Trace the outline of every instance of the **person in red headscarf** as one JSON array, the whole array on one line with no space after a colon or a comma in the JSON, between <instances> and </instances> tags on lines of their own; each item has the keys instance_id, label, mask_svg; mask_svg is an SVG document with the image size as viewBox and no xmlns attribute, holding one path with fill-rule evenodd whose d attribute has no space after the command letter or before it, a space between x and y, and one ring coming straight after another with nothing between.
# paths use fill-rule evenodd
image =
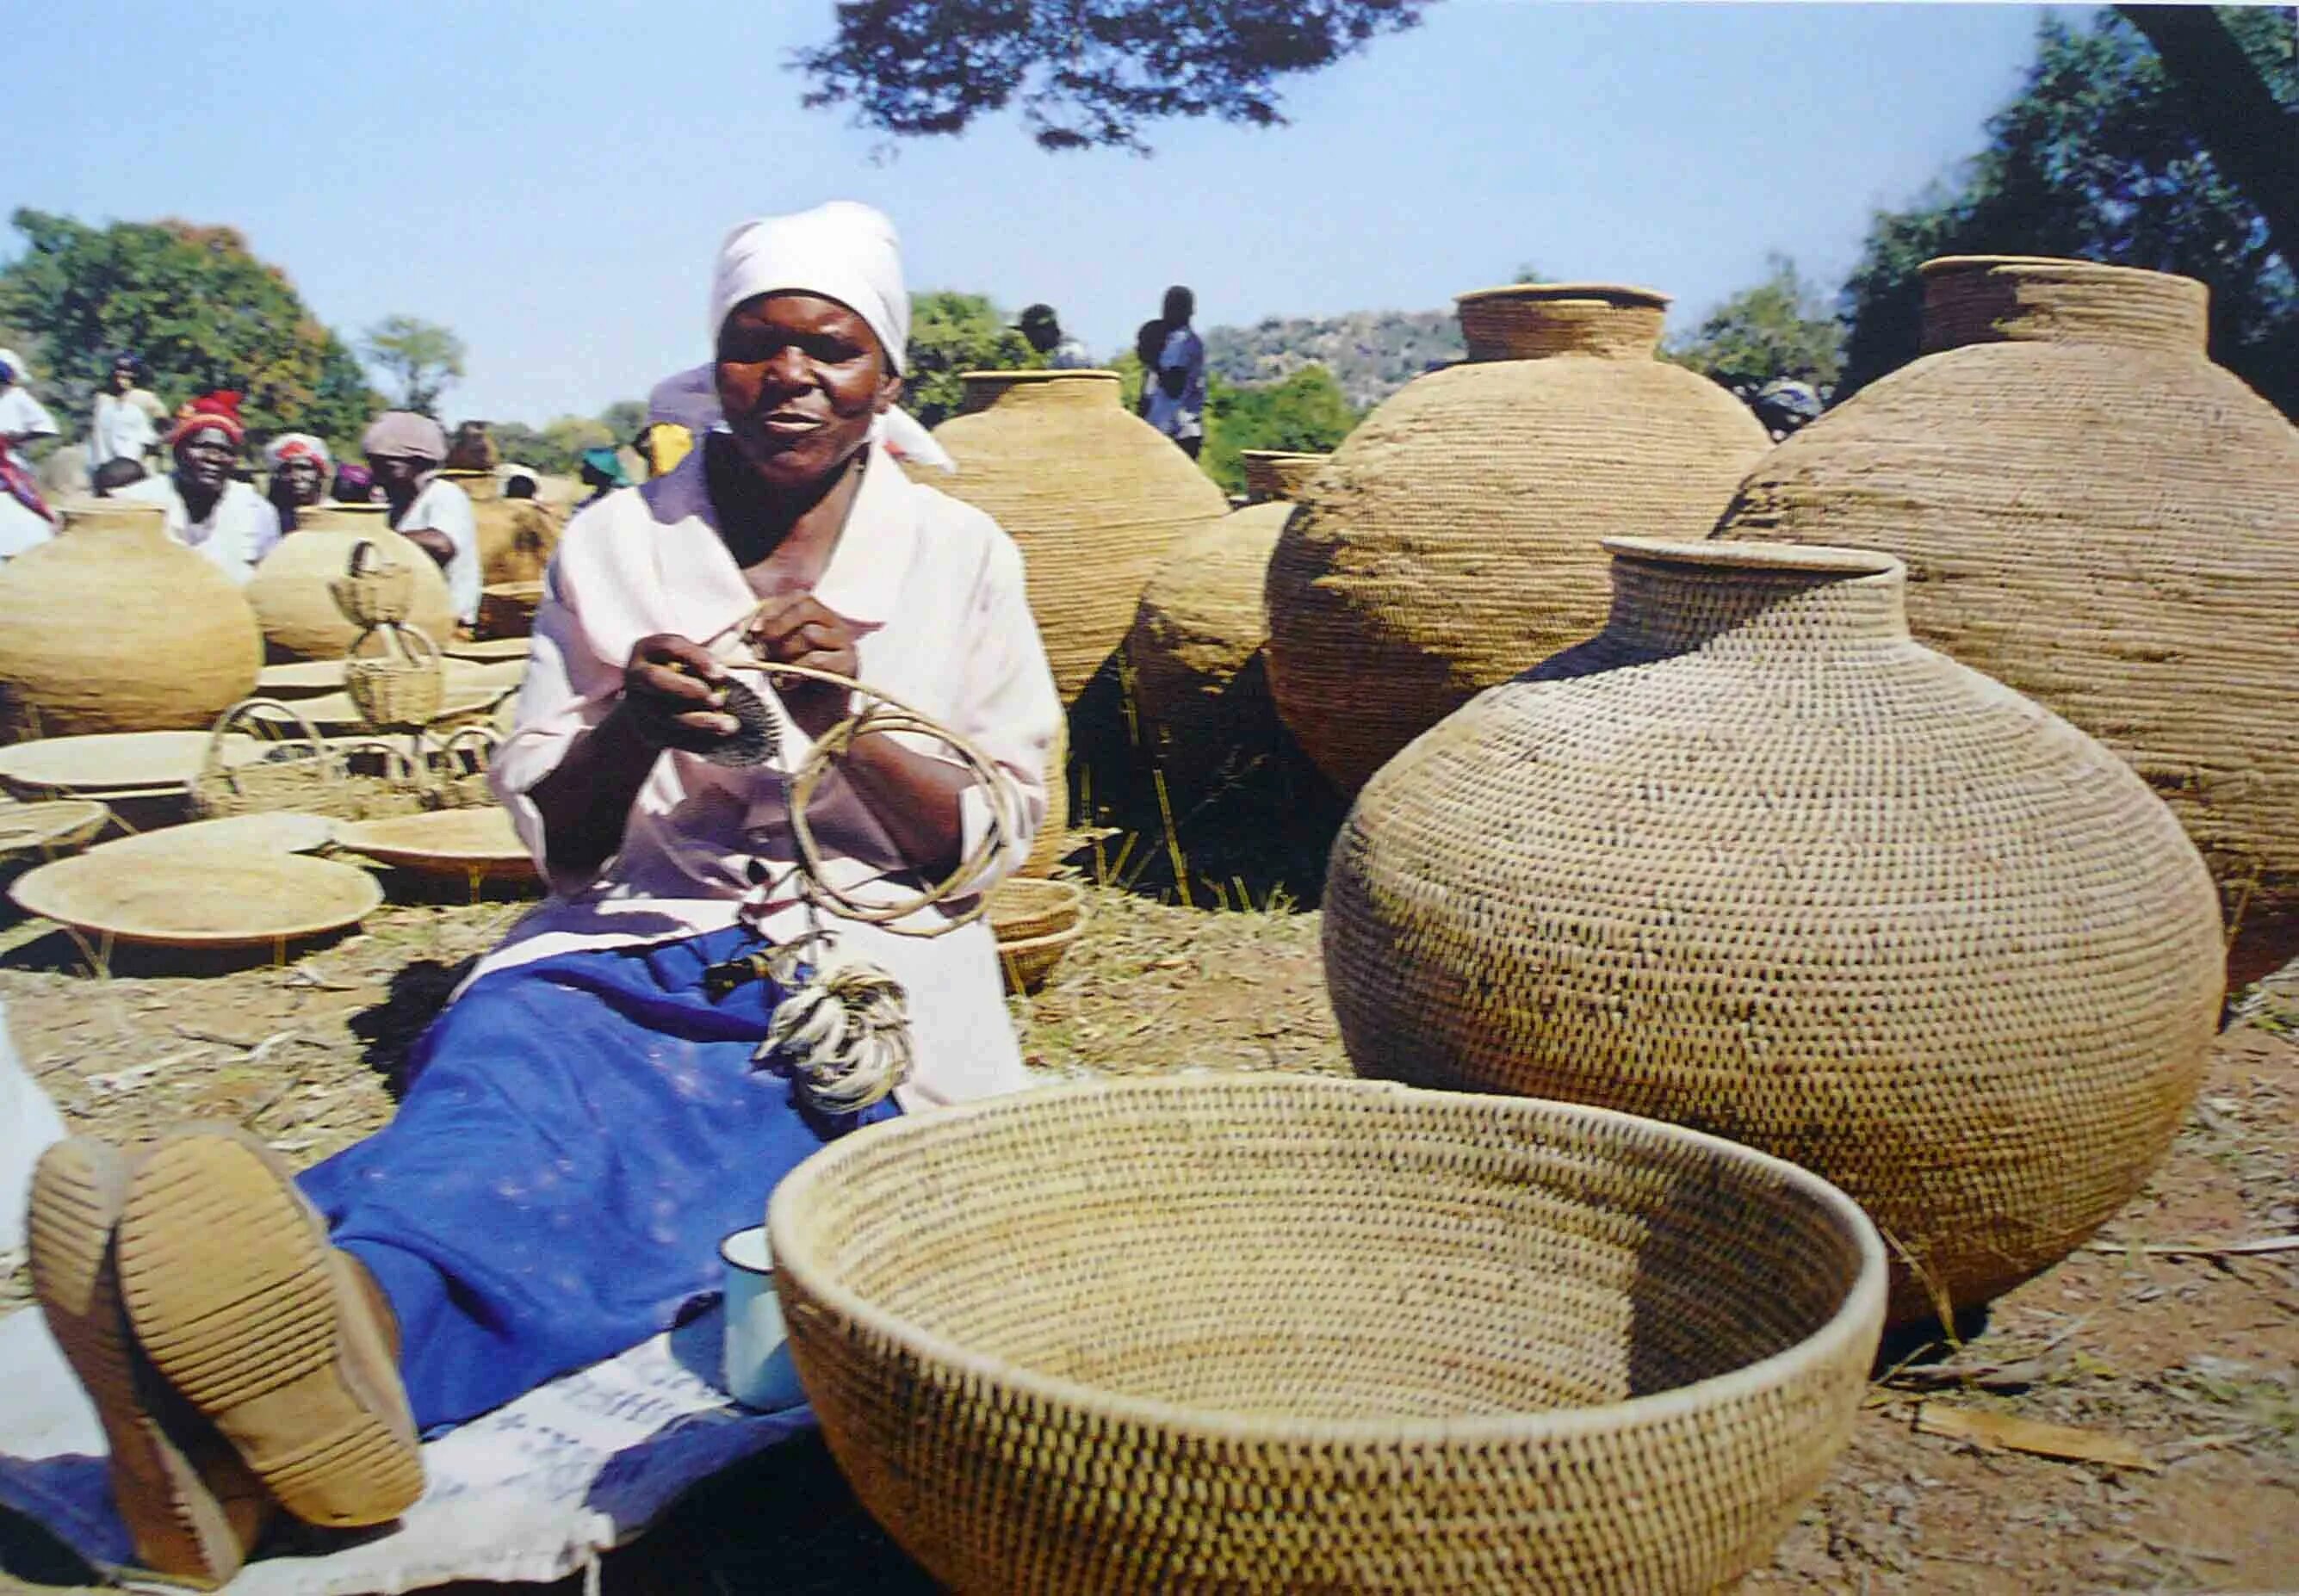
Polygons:
<instances>
[{"instance_id":1,"label":"person in red headscarf","mask_svg":"<svg viewBox=\"0 0 2299 1596\"><path fill-rule=\"evenodd\" d=\"M282 535L278 515L271 504L250 484L234 478L246 432L239 416L240 393L224 389L201 396L182 409L167 439L174 459L173 472L122 489L118 497L158 503L167 510L167 528L171 537L205 555L236 582L244 583Z\"/></svg>"}]
</instances>

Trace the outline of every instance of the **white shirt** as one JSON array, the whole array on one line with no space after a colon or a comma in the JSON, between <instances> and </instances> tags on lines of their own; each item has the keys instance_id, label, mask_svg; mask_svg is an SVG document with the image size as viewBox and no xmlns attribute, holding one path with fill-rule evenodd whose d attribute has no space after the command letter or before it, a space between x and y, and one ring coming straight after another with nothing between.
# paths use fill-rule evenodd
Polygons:
<instances>
[{"instance_id":1,"label":"white shirt","mask_svg":"<svg viewBox=\"0 0 2299 1596\"><path fill-rule=\"evenodd\" d=\"M104 392L95 397L89 439L89 467L91 471L113 459L128 459L141 462L157 443L158 434L152 418L132 395L123 396Z\"/></svg>"},{"instance_id":2,"label":"white shirt","mask_svg":"<svg viewBox=\"0 0 2299 1596\"><path fill-rule=\"evenodd\" d=\"M175 540L198 550L237 583L245 583L259 563L280 542L281 533L276 509L248 484L229 480L203 520L193 521L172 474L149 477L117 491L113 497L160 504L166 509L166 530Z\"/></svg>"},{"instance_id":3,"label":"white shirt","mask_svg":"<svg viewBox=\"0 0 2299 1596\"><path fill-rule=\"evenodd\" d=\"M881 449L874 456L815 596L856 632L859 676L967 739L1004 773L1005 847L978 884L984 889L1025 860L1047 805L1042 773L1063 715L1025 592L1022 560L1013 543L985 514L909 479ZM615 705L630 651L640 637L665 632L705 642L746 616L758 601L718 531L699 448L666 475L605 498L569 524L550 566L513 732L493 760L493 782L538 864L544 861L544 827L528 793ZM769 940L789 940L807 928L807 913L786 879L792 845L780 781L772 766L731 771L681 752L660 756L629 813L619 853L591 878L551 875L553 895L477 965L475 975L572 949L681 939L737 923L753 858L774 872L759 924ZM989 1095L1027 1085L1006 1009L993 935L984 921L928 940L830 917L840 951L879 964L906 985L917 1059L902 1102L919 1107ZM818 790L809 813L833 880L868 901L898 902L919 885L865 800L834 776ZM967 854L984 838L994 799L977 786L961 802ZM779 713L783 768L794 770L810 745ZM918 911L906 924L940 923L950 917L940 907ZM774 702L760 676L738 672L739 678Z\"/></svg>"},{"instance_id":4,"label":"white shirt","mask_svg":"<svg viewBox=\"0 0 2299 1596\"><path fill-rule=\"evenodd\" d=\"M1169 332L1155 369L1144 374L1150 398L1145 419L1172 438L1183 439L1203 436L1202 414L1206 400L1205 351L1202 341L1191 327L1183 327ZM1160 379L1163 374L1181 373L1180 394L1168 396Z\"/></svg>"},{"instance_id":5,"label":"white shirt","mask_svg":"<svg viewBox=\"0 0 2299 1596\"><path fill-rule=\"evenodd\" d=\"M436 475L418 493L404 515L393 524L397 531L434 530L447 537L454 553L443 569L456 618L467 625L476 622L482 588L475 513L468 495L459 484Z\"/></svg>"},{"instance_id":6,"label":"white shirt","mask_svg":"<svg viewBox=\"0 0 2299 1596\"><path fill-rule=\"evenodd\" d=\"M15 465L29 472L29 467L13 446L14 438L54 435L57 430L52 417L21 385L12 385L0 391L0 447ZM54 525L19 501L12 493L0 487L0 560L6 560L54 536Z\"/></svg>"}]
</instances>

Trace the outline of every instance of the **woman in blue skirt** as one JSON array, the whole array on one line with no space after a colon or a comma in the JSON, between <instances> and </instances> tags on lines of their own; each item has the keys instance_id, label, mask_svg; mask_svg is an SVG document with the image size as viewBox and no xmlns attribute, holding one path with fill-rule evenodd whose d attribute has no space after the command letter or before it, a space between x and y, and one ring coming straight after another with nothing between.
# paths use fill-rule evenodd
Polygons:
<instances>
[{"instance_id":1,"label":"woman in blue skirt","mask_svg":"<svg viewBox=\"0 0 2299 1596\"><path fill-rule=\"evenodd\" d=\"M791 1078L755 1062L781 988L744 955L802 941L809 926L780 774L855 707L842 688L744 668L742 658L809 666L867 682L953 730L998 769L999 792L929 740L876 732L844 749L808 808L826 882L862 902L897 904L979 854L995 818L1001 841L976 889L1023 859L1046 806L1042 774L1061 714L1010 542L985 515L903 476L880 437L900 391L909 310L892 226L868 207L840 203L735 228L718 259L710 316L723 424L669 474L604 498L570 523L553 561L514 730L494 762L495 782L552 891L486 959L413 1052L410 1087L392 1125L294 1180L259 1143L228 1130L188 1127L133 1157L87 1137L54 1148L37 1172L30 1223L42 1307L107 1427L118 1502L147 1565L183 1579L226 1580L275 1509L329 1526L388 1521L421 1493L419 1432L464 1420L662 1330L715 1282L717 1242L760 1219L773 1186L824 1141L866 1120L1023 1085L991 932L979 922L932 939L834 920L836 954L890 972L906 991L914 1065L892 1097L836 1115L809 1106ZM776 724L777 758L744 768L707 757L758 731L731 714L735 686L755 691ZM914 910L901 929L930 931L955 915L937 906Z\"/></svg>"}]
</instances>

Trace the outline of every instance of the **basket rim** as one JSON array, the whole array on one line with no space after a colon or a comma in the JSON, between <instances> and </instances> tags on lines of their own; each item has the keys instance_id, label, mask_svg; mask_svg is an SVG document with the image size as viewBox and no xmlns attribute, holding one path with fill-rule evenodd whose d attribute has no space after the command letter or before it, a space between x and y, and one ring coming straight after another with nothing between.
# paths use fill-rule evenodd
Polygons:
<instances>
[{"instance_id":1,"label":"basket rim","mask_svg":"<svg viewBox=\"0 0 2299 1596\"><path fill-rule=\"evenodd\" d=\"M1634 285L1589 281L1510 285L1468 291L1454 295L1456 307L1498 302L1544 302L1564 301L1604 301L1623 308L1666 309L1674 297L1663 292Z\"/></svg>"},{"instance_id":2,"label":"basket rim","mask_svg":"<svg viewBox=\"0 0 2299 1596\"><path fill-rule=\"evenodd\" d=\"M2045 271L2065 277L2103 282L2149 283L2201 288L2209 286L2187 275L2071 257L2008 253L1971 253L1938 256L1921 262L1917 269L1923 279L2007 269Z\"/></svg>"},{"instance_id":3,"label":"basket rim","mask_svg":"<svg viewBox=\"0 0 2299 1596\"><path fill-rule=\"evenodd\" d=\"M1105 1079L1042 1087L864 1126L812 1156L784 1179L770 1195L768 1216L770 1250L778 1265L804 1277L804 1289L843 1318L893 1343L922 1362L940 1365L967 1378L1129 1424L1211 1440L1271 1445L1332 1443L1440 1448L1474 1443L1536 1443L1656 1425L1782 1384L1799 1369L1827 1363L1883 1321L1888 1295L1888 1265L1882 1239L1867 1214L1840 1188L1797 1165L1721 1137L1617 1111L1548 1099L1426 1090L1374 1079L1222 1071L1142 1079ZM1811 1334L1764 1359L1689 1384L1614 1402L1515 1414L1436 1419L1324 1419L1248 1417L1125 1393L1038 1372L1005 1358L972 1350L884 1311L818 1269L812 1246L796 1236L798 1201L859 1148L892 1138L933 1135L965 1120L1016 1112L1023 1104L1114 1092L1143 1095L1223 1091L1327 1093L1469 1104L1546 1120L1635 1130L1710 1151L1750 1171L1770 1174L1813 1201L1847 1231L1861 1254L1860 1269L1832 1315Z\"/></svg>"},{"instance_id":4,"label":"basket rim","mask_svg":"<svg viewBox=\"0 0 2299 1596\"><path fill-rule=\"evenodd\" d=\"M13 882L9 896L21 909L79 930L109 935L118 942L184 948L229 948L300 941L358 923L384 903L383 889L371 875L353 866L304 856L219 848L168 856L80 854L35 868ZM126 921L114 912L95 920L66 897L86 878L134 876L162 866L212 879L220 897L253 865L304 878L313 887L330 882L346 889L344 902L315 915L306 904L302 918L266 926L247 925L220 930L176 930Z\"/></svg>"},{"instance_id":5,"label":"basket rim","mask_svg":"<svg viewBox=\"0 0 2299 1596\"><path fill-rule=\"evenodd\" d=\"M1123 383L1122 374L1110 368L1036 368L1008 370L977 368L959 373L961 383L994 382L1030 385L1079 380Z\"/></svg>"},{"instance_id":6,"label":"basket rim","mask_svg":"<svg viewBox=\"0 0 2299 1596\"><path fill-rule=\"evenodd\" d=\"M1614 558L1642 564L1682 566L1739 570L1839 574L1856 578L1888 578L1904 574L1905 565L1897 557L1880 551L1847 546L1807 543L1712 541L1686 542L1623 535L1599 538L1600 546Z\"/></svg>"},{"instance_id":7,"label":"basket rim","mask_svg":"<svg viewBox=\"0 0 2299 1596\"><path fill-rule=\"evenodd\" d=\"M1086 928L1085 919L1082 916L1062 929L1033 937L1011 940L1000 940L995 945L1001 962L1009 956L1039 951L1056 945L1065 945L1076 939Z\"/></svg>"}]
</instances>

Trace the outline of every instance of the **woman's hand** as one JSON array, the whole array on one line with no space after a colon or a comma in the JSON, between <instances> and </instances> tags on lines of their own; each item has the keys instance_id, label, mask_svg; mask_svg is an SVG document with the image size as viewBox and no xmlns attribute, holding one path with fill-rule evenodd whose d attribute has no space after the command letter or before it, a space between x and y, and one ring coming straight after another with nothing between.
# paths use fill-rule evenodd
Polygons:
<instances>
[{"instance_id":1,"label":"woman's hand","mask_svg":"<svg viewBox=\"0 0 2299 1596\"><path fill-rule=\"evenodd\" d=\"M772 664L796 664L854 678L859 670L854 637L844 621L808 592L794 592L760 612L752 621L746 640L760 658ZM774 687L794 724L811 739L819 739L851 713L851 691L831 683L794 676L773 677Z\"/></svg>"},{"instance_id":2,"label":"woman's hand","mask_svg":"<svg viewBox=\"0 0 2299 1596\"><path fill-rule=\"evenodd\" d=\"M660 747L662 740L647 723L675 726L706 739L731 736L741 729L736 717L722 711L725 667L699 644L679 635L664 633L643 637L634 647L623 674L626 703L635 699L648 700L630 720L648 742Z\"/></svg>"}]
</instances>

